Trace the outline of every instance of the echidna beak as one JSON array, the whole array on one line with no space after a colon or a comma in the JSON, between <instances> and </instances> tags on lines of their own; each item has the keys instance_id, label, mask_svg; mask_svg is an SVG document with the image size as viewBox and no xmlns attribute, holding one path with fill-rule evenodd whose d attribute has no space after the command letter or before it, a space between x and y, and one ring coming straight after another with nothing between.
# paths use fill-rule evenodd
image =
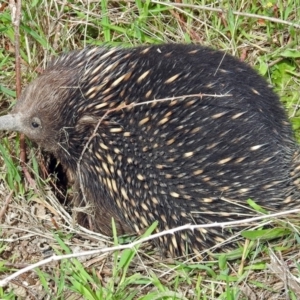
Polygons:
<instances>
[{"instance_id":1,"label":"echidna beak","mask_svg":"<svg viewBox=\"0 0 300 300\"><path fill-rule=\"evenodd\" d=\"M22 129L21 118L19 114L9 114L0 117L0 130L17 131L19 132L23 130Z\"/></svg>"}]
</instances>

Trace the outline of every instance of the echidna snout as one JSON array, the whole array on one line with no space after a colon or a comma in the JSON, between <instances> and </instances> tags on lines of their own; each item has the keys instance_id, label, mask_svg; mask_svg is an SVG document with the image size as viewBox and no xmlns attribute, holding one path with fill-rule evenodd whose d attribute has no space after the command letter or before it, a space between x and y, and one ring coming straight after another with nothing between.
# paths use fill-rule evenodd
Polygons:
<instances>
[{"instance_id":1,"label":"echidna snout","mask_svg":"<svg viewBox=\"0 0 300 300\"><path fill-rule=\"evenodd\" d=\"M77 202L88 201L94 206L94 223L97 230L111 235L111 217L115 219L119 233L141 232L155 221L159 222L158 231L189 223L200 224L241 219L255 214L245 203L250 198L270 211L299 205L299 188L294 179L298 178L299 156L291 127L278 98L262 77L245 64L227 54L204 47L192 45L160 45L127 49L102 47L88 48L62 55L51 63L44 73L27 87L11 114L0 118L0 129L23 131L28 137L53 154L71 171L76 179L75 188ZM229 231L214 228L206 230L187 231L164 237L157 241L160 247L173 255L195 252L223 241L229 235Z\"/></svg>"}]
</instances>

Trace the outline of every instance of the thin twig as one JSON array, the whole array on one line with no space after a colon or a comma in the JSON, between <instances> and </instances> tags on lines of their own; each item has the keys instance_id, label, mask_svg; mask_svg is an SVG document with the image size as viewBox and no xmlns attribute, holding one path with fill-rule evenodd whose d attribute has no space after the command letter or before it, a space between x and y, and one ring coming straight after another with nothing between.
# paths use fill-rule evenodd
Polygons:
<instances>
[{"instance_id":1,"label":"thin twig","mask_svg":"<svg viewBox=\"0 0 300 300\"><path fill-rule=\"evenodd\" d=\"M4 204L0 211L0 224L2 223L3 217L7 209L12 197L13 193L13 192L12 190L6 198L4 202Z\"/></svg>"},{"instance_id":2,"label":"thin twig","mask_svg":"<svg viewBox=\"0 0 300 300\"><path fill-rule=\"evenodd\" d=\"M82 193L82 196L85 203L86 203L86 197L84 191L84 186L82 181L80 165L84 155L93 138L97 136L97 132L102 122L106 117L108 115L113 112L122 110L126 108L136 107L137 106L148 105L154 103L169 101L183 101L187 98L198 97L201 99L204 97L210 97L217 98L228 97L232 96L232 95L228 93L224 94L207 94L197 93L199 94L194 94L178 96L174 97L169 97L158 99L154 99L147 101L143 101L138 103L134 102L129 104L122 104L115 108L107 110L97 123L91 135L85 144L82 151L78 161L77 164L77 174L79 181L79 186Z\"/></svg>"},{"instance_id":3,"label":"thin twig","mask_svg":"<svg viewBox=\"0 0 300 300\"><path fill-rule=\"evenodd\" d=\"M198 5L186 4L170 2L165 2L154 0L150 2L174 8L191 8L200 10L204 10L216 12L221 13L225 13L228 11L225 9L217 8L206 6ZM252 18L266 20L272 22L286 25L295 27L296 28L300 29L300 24L298 24L280 19L274 17L270 17L262 15L255 14L242 12L238 11L232 11L230 12L234 15Z\"/></svg>"},{"instance_id":4,"label":"thin twig","mask_svg":"<svg viewBox=\"0 0 300 300\"><path fill-rule=\"evenodd\" d=\"M20 43L20 29L21 7L21 0L9 0L9 4L11 11L12 18L12 22L14 26L15 48L15 61L16 83L16 94L18 100L21 95L21 66ZM20 136L20 161L23 172L30 185L34 187L35 183L26 167L26 150L25 135L21 133Z\"/></svg>"},{"instance_id":5,"label":"thin twig","mask_svg":"<svg viewBox=\"0 0 300 300\"><path fill-rule=\"evenodd\" d=\"M55 255L24 268L1 280L0 281L0 287L7 285L10 281L23 274L36 268L51 262L55 261L59 261L63 259L68 259L81 257L116 251L127 249L132 249L136 246L140 244L169 234L173 234L177 232L185 230L189 230L193 231L197 229L204 228L208 228L219 227L223 228L235 226L243 226L246 224L248 225L253 222L260 221L266 219L279 217L300 212L300 209L295 209L287 211L271 214L234 221L195 225L188 224L174 228L174 229L165 230L149 236L125 245L121 245L94 250L77 253L73 253L59 256Z\"/></svg>"}]
</instances>

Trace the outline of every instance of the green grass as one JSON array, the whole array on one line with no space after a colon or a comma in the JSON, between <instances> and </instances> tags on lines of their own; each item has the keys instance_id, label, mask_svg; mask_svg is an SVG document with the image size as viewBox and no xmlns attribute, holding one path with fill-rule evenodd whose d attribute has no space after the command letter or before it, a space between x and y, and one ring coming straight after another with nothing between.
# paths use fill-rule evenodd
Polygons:
<instances>
[{"instance_id":1,"label":"green grass","mask_svg":"<svg viewBox=\"0 0 300 300\"><path fill-rule=\"evenodd\" d=\"M22 20L20 28L20 47L22 63L22 81L23 87L38 75L52 56L89 45L111 44L126 47L143 44L174 43L197 43L223 50L246 61L270 82L281 98L295 130L296 137L300 141L300 113L298 109L300 94L300 44L299 30L288 24L281 24L279 20L300 24L300 5L298 0L248 1L225 0L219 1L183 0L177 5L172 2L142 0L130 1L66 1L32 0L22 2ZM43 297L50 294L53 299L201 299L300 299L298 287L292 286L276 275L270 264L270 256L273 251L284 264L286 274L293 274L297 278L300 274L298 221L298 218L273 221L274 228L259 227L254 231L245 232L239 247L231 253L224 253L202 262L167 262L154 252L148 252L145 244L138 249L118 251L103 258L96 256L79 259L64 260L41 267L34 272L29 272L0 290L0 299L26 299L34 294ZM62 202L69 211L68 201L55 190L55 175L44 173L48 163L42 160L39 150L28 144L28 168L38 186L34 191L24 182L19 163L19 137L11 133L0 140L0 208L10 191L14 192L6 217L1 227L3 239L0 246L0 278L7 276L24 265L33 263L44 258L45 252L39 248L37 241L50 248L50 253L62 254L93 249L103 246L103 237L81 232L62 210ZM7 6L0 13L0 108L2 114L6 113L15 101L15 81L14 32L10 11ZM267 21L264 17L270 17L278 20ZM222 12L213 10L222 8ZM261 15L256 17L247 14Z\"/></svg>"}]
</instances>

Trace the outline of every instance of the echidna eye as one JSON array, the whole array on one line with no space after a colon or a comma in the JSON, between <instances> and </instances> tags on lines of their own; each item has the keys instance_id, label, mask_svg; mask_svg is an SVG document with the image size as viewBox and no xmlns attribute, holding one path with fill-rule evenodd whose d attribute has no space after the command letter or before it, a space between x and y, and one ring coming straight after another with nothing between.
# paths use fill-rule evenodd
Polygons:
<instances>
[{"instance_id":1,"label":"echidna eye","mask_svg":"<svg viewBox=\"0 0 300 300\"><path fill-rule=\"evenodd\" d=\"M40 127L41 126L41 122L39 118L35 117L34 117L31 122L32 129L33 127L35 129Z\"/></svg>"}]
</instances>

